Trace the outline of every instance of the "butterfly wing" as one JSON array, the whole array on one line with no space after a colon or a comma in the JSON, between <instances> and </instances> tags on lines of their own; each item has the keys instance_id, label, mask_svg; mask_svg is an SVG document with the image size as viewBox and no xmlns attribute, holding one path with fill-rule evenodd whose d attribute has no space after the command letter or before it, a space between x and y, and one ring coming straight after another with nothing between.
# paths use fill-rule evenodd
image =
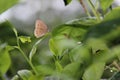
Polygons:
<instances>
[{"instance_id":1,"label":"butterfly wing","mask_svg":"<svg viewBox=\"0 0 120 80\"><path fill-rule=\"evenodd\" d=\"M36 20L34 33L35 37L38 38L44 36L48 31L47 25L42 21L40 20Z\"/></svg>"}]
</instances>

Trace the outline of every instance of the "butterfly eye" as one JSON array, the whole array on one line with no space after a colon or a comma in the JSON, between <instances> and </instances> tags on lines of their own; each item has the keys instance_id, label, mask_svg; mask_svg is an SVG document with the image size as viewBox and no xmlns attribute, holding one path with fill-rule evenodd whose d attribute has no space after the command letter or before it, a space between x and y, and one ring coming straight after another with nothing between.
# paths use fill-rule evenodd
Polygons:
<instances>
[{"instance_id":1,"label":"butterfly eye","mask_svg":"<svg viewBox=\"0 0 120 80\"><path fill-rule=\"evenodd\" d=\"M42 21L40 20L36 20L34 33L35 37L38 38L44 36L48 31L47 25Z\"/></svg>"}]
</instances>

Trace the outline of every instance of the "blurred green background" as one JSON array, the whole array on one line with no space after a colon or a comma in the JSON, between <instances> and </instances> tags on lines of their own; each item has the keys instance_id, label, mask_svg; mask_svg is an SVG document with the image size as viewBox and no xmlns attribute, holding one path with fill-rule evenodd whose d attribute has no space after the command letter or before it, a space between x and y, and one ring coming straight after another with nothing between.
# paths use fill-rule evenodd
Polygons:
<instances>
[{"instance_id":1,"label":"blurred green background","mask_svg":"<svg viewBox=\"0 0 120 80\"><path fill-rule=\"evenodd\" d=\"M30 36L31 36L32 43L24 43L26 44L21 43L22 48L26 54L27 56L30 51L32 47L32 46L37 40L34 36L33 34L35 25L35 21L38 19L40 19L46 23L50 31L55 27L70 20L77 19L82 18L80 17L85 17L87 16L83 10L83 9L77 0L73 0L70 4L71 5L66 6L64 5L63 0L5 0L0 0L0 39L0 46L1 46L5 44L12 45L12 46L16 45L16 40L15 35L10 26L14 26L18 31L19 35ZM53 60L51 56L52 55L48 47L48 39L46 39L40 44L38 50L37 48L37 52L33 58L34 65L43 64L47 65L52 66L53 62ZM18 50L13 50L15 51L10 51L10 58L12 63L7 73L7 76L10 77L14 76L18 70L30 68ZM119 0L115 0L113 6L119 6ZM93 0L93 3L97 2L95 1L97 0ZM10 23L6 22L7 19ZM89 9L89 6L88 7Z\"/></svg>"}]
</instances>

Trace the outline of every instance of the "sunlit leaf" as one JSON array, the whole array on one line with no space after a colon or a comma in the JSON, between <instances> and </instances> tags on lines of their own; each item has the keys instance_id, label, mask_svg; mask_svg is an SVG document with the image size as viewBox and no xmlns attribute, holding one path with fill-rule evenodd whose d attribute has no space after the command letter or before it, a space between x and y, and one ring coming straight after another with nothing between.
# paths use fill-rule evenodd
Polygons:
<instances>
[{"instance_id":1,"label":"sunlit leaf","mask_svg":"<svg viewBox=\"0 0 120 80\"><path fill-rule=\"evenodd\" d=\"M108 8L109 8L111 4L112 4L114 0L100 0L100 2L101 6L104 11Z\"/></svg>"},{"instance_id":2,"label":"sunlit leaf","mask_svg":"<svg viewBox=\"0 0 120 80\"><path fill-rule=\"evenodd\" d=\"M22 43L31 42L31 41L30 37L26 36L19 36L19 40L20 39Z\"/></svg>"},{"instance_id":3,"label":"sunlit leaf","mask_svg":"<svg viewBox=\"0 0 120 80\"><path fill-rule=\"evenodd\" d=\"M24 69L26 70L20 70L16 73L18 74L16 75L11 79L14 80L22 80L20 79L25 80L29 80L31 76L34 76L32 72L28 70Z\"/></svg>"},{"instance_id":4,"label":"sunlit leaf","mask_svg":"<svg viewBox=\"0 0 120 80\"><path fill-rule=\"evenodd\" d=\"M29 80L44 80L44 77L40 75L33 75L35 76L30 76Z\"/></svg>"},{"instance_id":5,"label":"sunlit leaf","mask_svg":"<svg viewBox=\"0 0 120 80\"><path fill-rule=\"evenodd\" d=\"M13 76L14 77L10 80L19 80L19 77L20 76L17 75Z\"/></svg>"},{"instance_id":6,"label":"sunlit leaf","mask_svg":"<svg viewBox=\"0 0 120 80\"><path fill-rule=\"evenodd\" d=\"M7 47L6 48L7 44L6 46L0 45L0 76L5 74L9 68L10 67L11 61L9 54L9 50L13 49L9 47L11 46ZM1 47L2 46L4 47Z\"/></svg>"},{"instance_id":7,"label":"sunlit leaf","mask_svg":"<svg viewBox=\"0 0 120 80\"><path fill-rule=\"evenodd\" d=\"M73 0L63 0L65 5L67 5Z\"/></svg>"},{"instance_id":8,"label":"sunlit leaf","mask_svg":"<svg viewBox=\"0 0 120 80\"><path fill-rule=\"evenodd\" d=\"M16 27L15 29L12 25L12 28L14 32L16 37L18 37L18 33L16 29Z\"/></svg>"},{"instance_id":9,"label":"sunlit leaf","mask_svg":"<svg viewBox=\"0 0 120 80\"><path fill-rule=\"evenodd\" d=\"M115 8L111 11L106 14L104 19L103 22L110 21L113 23L115 23L113 22L119 23L117 22L116 21L120 19L120 14L119 16L120 11L120 7L117 7Z\"/></svg>"},{"instance_id":10,"label":"sunlit leaf","mask_svg":"<svg viewBox=\"0 0 120 80\"><path fill-rule=\"evenodd\" d=\"M8 9L14 5L19 1L17 0L0 0L0 13L1 13Z\"/></svg>"},{"instance_id":11,"label":"sunlit leaf","mask_svg":"<svg viewBox=\"0 0 120 80\"><path fill-rule=\"evenodd\" d=\"M30 76L33 76L33 73L31 71L27 70L21 70L17 72L21 79L25 80L29 80Z\"/></svg>"},{"instance_id":12,"label":"sunlit leaf","mask_svg":"<svg viewBox=\"0 0 120 80\"><path fill-rule=\"evenodd\" d=\"M29 58L32 62L32 58L36 52L37 48L37 46L35 46L35 48L34 46L30 52L29 57Z\"/></svg>"},{"instance_id":13,"label":"sunlit leaf","mask_svg":"<svg viewBox=\"0 0 120 80\"><path fill-rule=\"evenodd\" d=\"M33 75L33 73L31 71L27 70L22 70L18 71L17 75L16 75L10 80L43 80L43 77L40 75L41 76L37 75Z\"/></svg>"},{"instance_id":14,"label":"sunlit leaf","mask_svg":"<svg viewBox=\"0 0 120 80\"><path fill-rule=\"evenodd\" d=\"M50 39L49 42L50 51L55 55L59 54L58 53L57 45L53 39Z\"/></svg>"},{"instance_id":15,"label":"sunlit leaf","mask_svg":"<svg viewBox=\"0 0 120 80\"><path fill-rule=\"evenodd\" d=\"M100 62L98 63L94 63L88 67L85 71L83 75L83 80L100 80L104 70L105 63L104 62Z\"/></svg>"}]
</instances>

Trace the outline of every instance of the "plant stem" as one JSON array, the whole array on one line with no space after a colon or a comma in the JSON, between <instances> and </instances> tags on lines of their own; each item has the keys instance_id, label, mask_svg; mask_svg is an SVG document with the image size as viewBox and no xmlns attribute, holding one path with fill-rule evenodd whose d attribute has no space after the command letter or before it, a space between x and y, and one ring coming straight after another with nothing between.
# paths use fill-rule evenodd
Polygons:
<instances>
[{"instance_id":1,"label":"plant stem","mask_svg":"<svg viewBox=\"0 0 120 80\"><path fill-rule=\"evenodd\" d=\"M26 60L27 61L34 72L36 74L38 74L37 70L35 68L32 63L28 58L20 47L19 45L18 48L18 49Z\"/></svg>"},{"instance_id":2,"label":"plant stem","mask_svg":"<svg viewBox=\"0 0 120 80\"><path fill-rule=\"evenodd\" d=\"M25 54L21 48L19 43L19 39L18 35L16 35L17 41L17 48L21 53L30 66L36 75L37 74L38 74L36 69L35 68L32 63Z\"/></svg>"},{"instance_id":3,"label":"plant stem","mask_svg":"<svg viewBox=\"0 0 120 80\"><path fill-rule=\"evenodd\" d=\"M91 1L92 0L87 0L91 8L93 13L96 17L98 21L101 21L100 16L98 12Z\"/></svg>"},{"instance_id":4,"label":"plant stem","mask_svg":"<svg viewBox=\"0 0 120 80\"><path fill-rule=\"evenodd\" d=\"M12 28L15 34L17 41L17 47L16 47L21 53L25 59L28 63L30 67L31 67L35 74L38 74L37 71L30 60L28 58L23 51L20 46L18 34L17 30L13 27Z\"/></svg>"},{"instance_id":5,"label":"plant stem","mask_svg":"<svg viewBox=\"0 0 120 80\"><path fill-rule=\"evenodd\" d=\"M83 8L86 14L90 17L91 17L91 16L88 10L83 2L83 0L79 0L81 5Z\"/></svg>"},{"instance_id":6,"label":"plant stem","mask_svg":"<svg viewBox=\"0 0 120 80\"><path fill-rule=\"evenodd\" d=\"M120 67L116 61L113 61L113 65L120 71Z\"/></svg>"}]
</instances>

